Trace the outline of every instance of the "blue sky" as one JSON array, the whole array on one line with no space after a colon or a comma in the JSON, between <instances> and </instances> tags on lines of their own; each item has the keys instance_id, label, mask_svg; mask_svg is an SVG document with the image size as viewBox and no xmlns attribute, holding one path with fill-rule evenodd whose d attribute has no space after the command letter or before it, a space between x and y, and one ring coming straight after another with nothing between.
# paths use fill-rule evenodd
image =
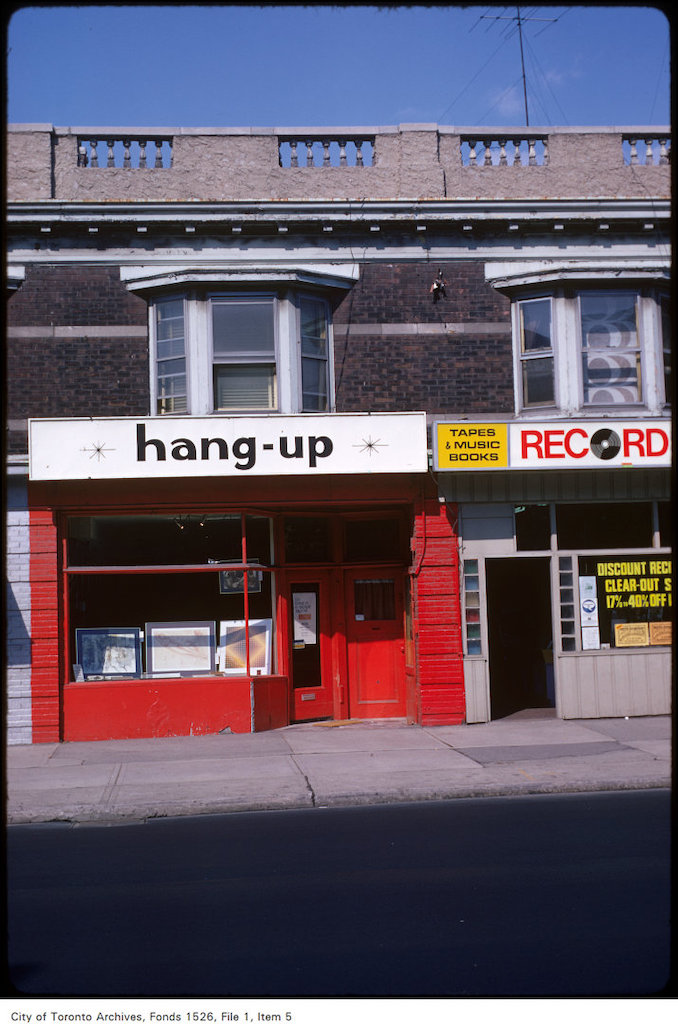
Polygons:
<instances>
[{"instance_id":1,"label":"blue sky","mask_svg":"<svg viewBox=\"0 0 678 1026\"><path fill-rule=\"evenodd\" d=\"M670 27L660 6L485 7L480 5L326 6L163 5L41 6L17 8L7 24L7 118L10 123L46 122L62 126L369 126L419 122L464 126L520 126L526 123L516 11L521 12L529 124L537 126L619 125L668 125L670 120Z\"/></svg>"}]
</instances>

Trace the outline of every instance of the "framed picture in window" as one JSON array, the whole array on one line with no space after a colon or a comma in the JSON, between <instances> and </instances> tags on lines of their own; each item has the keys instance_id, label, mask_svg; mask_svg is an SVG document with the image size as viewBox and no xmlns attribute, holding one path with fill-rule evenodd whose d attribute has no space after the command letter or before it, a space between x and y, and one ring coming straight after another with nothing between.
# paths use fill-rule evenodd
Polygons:
<instances>
[{"instance_id":1,"label":"framed picture in window","mask_svg":"<svg viewBox=\"0 0 678 1026\"><path fill-rule=\"evenodd\" d=\"M214 673L216 662L216 626L214 621L185 621L183 622L150 622L145 625L146 659L147 672L156 675L208 675Z\"/></svg>"},{"instance_id":2,"label":"framed picture in window","mask_svg":"<svg viewBox=\"0 0 678 1026\"><path fill-rule=\"evenodd\" d=\"M76 640L76 664L80 666L84 680L114 676L132 677L140 675L142 670L141 657L141 632L140 628L110 627L101 628L77 628L75 632Z\"/></svg>"},{"instance_id":3,"label":"framed picture in window","mask_svg":"<svg viewBox=\"0 0 678 1026\"><path fill-rule=\"evenodd\" d=\"M220 625L220 669L227 675L247 675L246 627L249 623L249 655L250 673L256 675L269 674L271 670L271 643L272 619L250 619L249 621L241 620L222 621Z\"/></svg>"},{"instance_id":4,"label":"framed picture in window","mask_svg":"<svg viewBox=\"0 0 678 1026\"><path fill-rule=\"evenodd\" d=\"M219 582L220 594L240 594L244 593L244 577L245 571L237 569L230 569L219 572ZM263 575L262 571L247 569L247 579L248 593L259 593L262 589L262 581Z\"/></svg>"}]
</instances>

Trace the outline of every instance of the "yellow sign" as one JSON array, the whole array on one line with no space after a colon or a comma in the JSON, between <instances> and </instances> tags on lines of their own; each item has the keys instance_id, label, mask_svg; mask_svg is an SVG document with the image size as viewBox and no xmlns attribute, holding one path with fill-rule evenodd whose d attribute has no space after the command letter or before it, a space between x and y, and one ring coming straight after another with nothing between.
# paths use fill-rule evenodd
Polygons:
<instances>
[{"instance_id":1,"label":"yellow sign","mask_svg":"<svg viewBox=\"0 0 678 1026\"><path fill-rule=\"evenodd\" d=\"M647 622L639 623L627 623L615 625L615 647L642 647L650 645L649 627Z\"/></svg>"},{"instance_id":2,"label":"yellow sign","mask_svg":"<svg viewBox=\"0 0 678 1026\"><path fill-rule=\"evenodd\" d=\"M461 422L438 424L435 453L436 457L436 469L441 470L495 469L508 467L508 431L506 423L471 423Z\"/></svg>"},{"instance_id":3,"label":"yellow sign","mask_svg":"<svg viewBox=\"0 0 678 1026\"><path fill-rule=\"evenodd\" d=\"M650 636L650 645L672 645L672 621L663 621L661 622L650 622L649 626Z\"/></svg>"}]
</instances>

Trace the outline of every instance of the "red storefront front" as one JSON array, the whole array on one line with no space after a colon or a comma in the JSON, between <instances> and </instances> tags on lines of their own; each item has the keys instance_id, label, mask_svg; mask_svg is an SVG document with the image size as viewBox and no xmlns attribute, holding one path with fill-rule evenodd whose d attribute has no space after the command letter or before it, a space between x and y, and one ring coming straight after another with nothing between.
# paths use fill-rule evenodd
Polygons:
<instances>
[{"instance_id":1,"label":"red storefront front","mask_svg":"<svg viewBox=\"0 0 678 1026\"><path fill-rule=\"evenodd\" d=\"M418 414L259 418L211 418L207 424L194 418L36 421L31 424L30 487L31 588L34 602L32 677L34 741L83 740L260 731L306 720L396 718L431 724L464 722L464 711L455 508L440 502L427 469L425 416Z\"/></svg>"}]
</instances>

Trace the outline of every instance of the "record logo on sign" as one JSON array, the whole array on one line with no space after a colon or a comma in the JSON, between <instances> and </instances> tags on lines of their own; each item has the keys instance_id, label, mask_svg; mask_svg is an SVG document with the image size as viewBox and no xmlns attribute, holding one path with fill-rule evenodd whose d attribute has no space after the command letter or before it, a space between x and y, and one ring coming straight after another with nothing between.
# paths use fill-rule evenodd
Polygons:
<instances>
[{"instance_id":1,"label":"record logo on sign","mask_svg":"<svg viewBox=\"0 0 678 1026\"><path fill-rule=\"evenodd\" d=\"M593 434L590 443L590 449L594 456L602 460L610 460L617 456L621 449L621 440L618 434L612 430L608 429L600 429Z\"/></svg>"}]
</instances>

